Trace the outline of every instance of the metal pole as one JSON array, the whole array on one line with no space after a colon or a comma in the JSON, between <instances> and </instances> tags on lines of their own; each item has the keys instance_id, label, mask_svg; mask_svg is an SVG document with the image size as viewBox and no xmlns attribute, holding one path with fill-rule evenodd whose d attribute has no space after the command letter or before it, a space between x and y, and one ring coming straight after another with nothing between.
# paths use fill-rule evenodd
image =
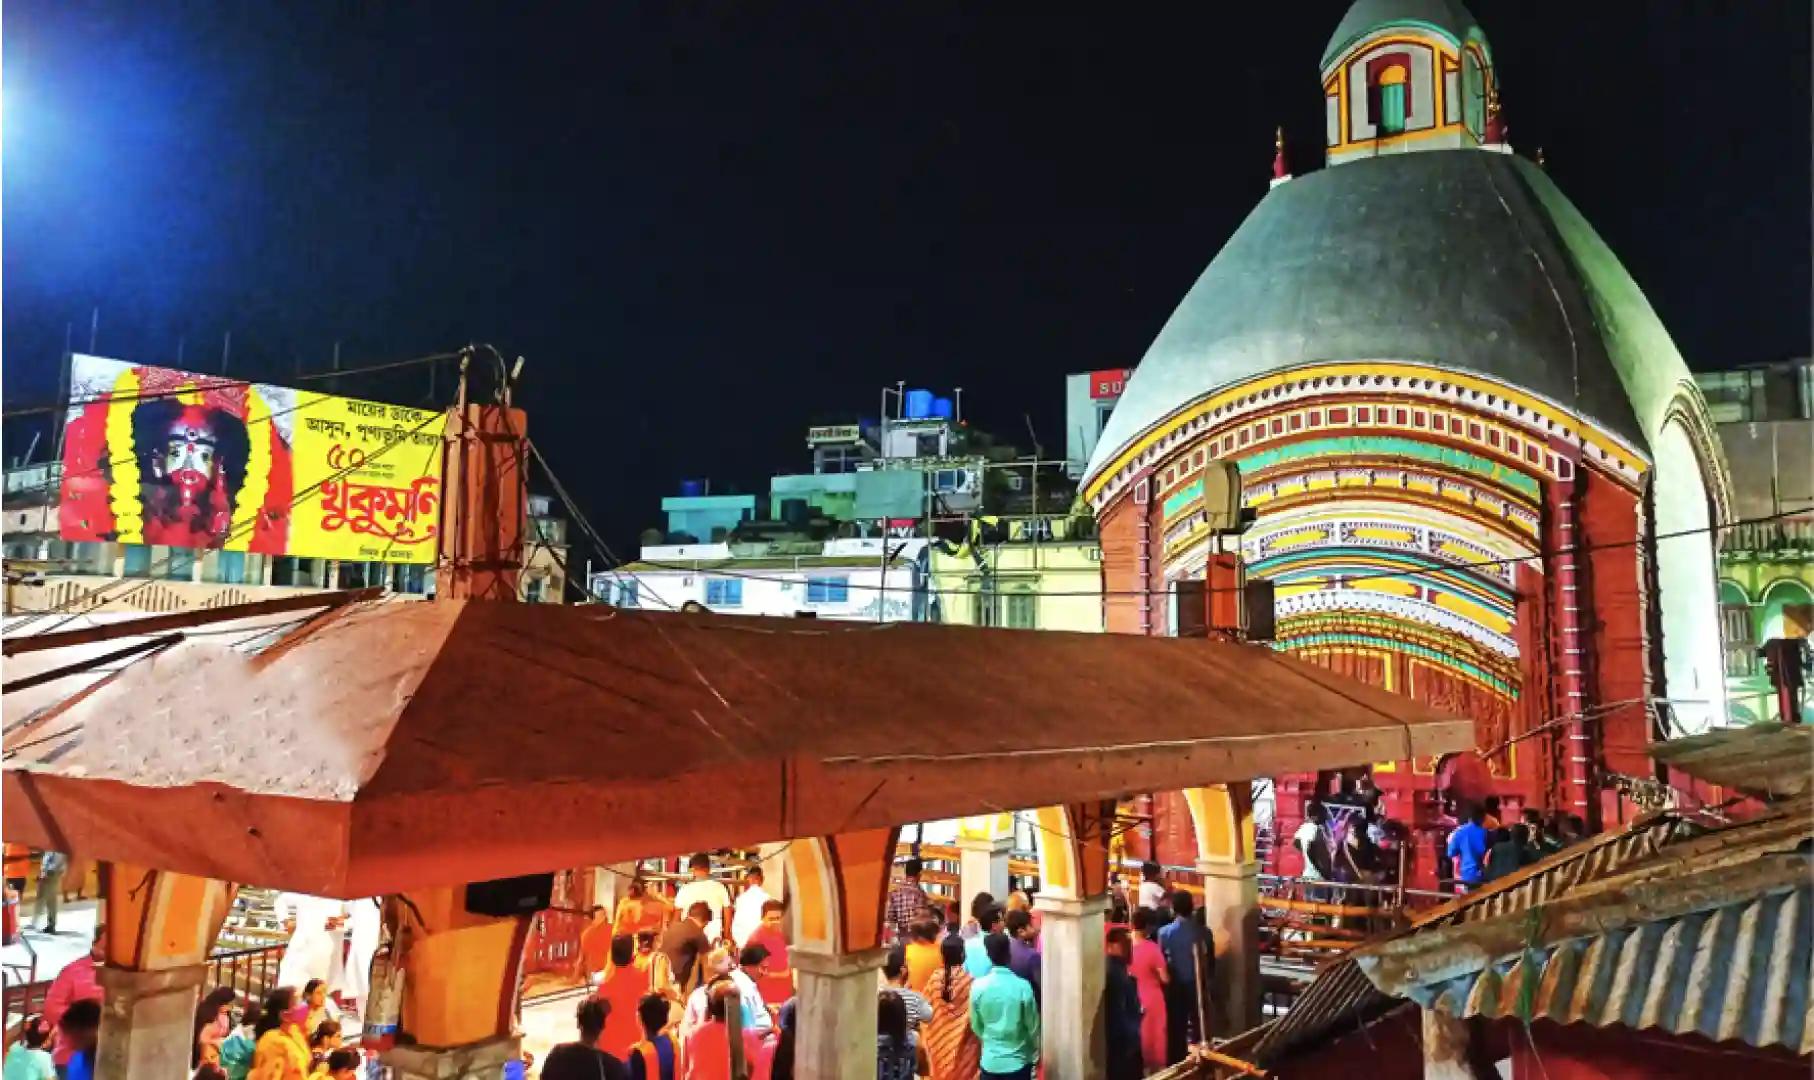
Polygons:
<instances>
[{"instance_id":1,"label":"metal pole","mask_svg":"<svg viewBox=\"0 0 1814 1080\"><path fill-rule=\"evenodd\" d=\"M98 305L92 309L91 318L91 332L88 352L91 356L96 352L98 337L98 326L99 312Z\"/></svg>"},{"instance_id":2,"label":"metal pole","mask_svg":"<svg viewBox=\"0 0 1814 1080\"><path fill-rule=\"evenodd\" d=\"M226 373L230 364L231 331L227 330L224 335L221 362L221 369L222 375Z\"/></svg>"}]
</instances>

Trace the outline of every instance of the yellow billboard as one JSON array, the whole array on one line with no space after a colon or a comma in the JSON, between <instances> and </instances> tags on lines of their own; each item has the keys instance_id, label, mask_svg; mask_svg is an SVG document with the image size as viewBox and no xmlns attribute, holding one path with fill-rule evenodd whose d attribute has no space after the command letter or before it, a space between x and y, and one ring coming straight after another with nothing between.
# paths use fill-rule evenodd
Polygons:
<instances>
[{"instance_id":1,"label":"yellow billboard","mask_svg":"<svg viewBox=\"0 0 1814 1080\"><path fill-rule=\"evenodd\" d=\"M59 508L59 531L62 538L332 559L426 564L437 558L444 413L80 355L74 356Z\"/></svg>"}]
</instances>

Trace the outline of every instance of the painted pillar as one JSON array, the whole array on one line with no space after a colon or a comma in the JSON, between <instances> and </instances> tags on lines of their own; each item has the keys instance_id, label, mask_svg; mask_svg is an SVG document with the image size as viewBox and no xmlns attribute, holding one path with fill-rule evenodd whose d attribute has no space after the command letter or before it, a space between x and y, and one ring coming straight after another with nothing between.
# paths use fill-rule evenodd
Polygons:
<instances>
[{"instance_id":1,"label":"painted pillar","mask_svg":"<svg viewBox=\"0 0 1814 1080\"><path fill-rule=\"evenodd\" d=\"M1041 1060L1046 1080L1087 1080L1105 1075L1107 1062L1103 1001L1106 973L1103 926L1108 900L1109 847L1115 823L1116 803L1108 801L1039 808L1034 814L1038 824L1042 888L1034 903L1041 916Z\"/></svg>"},{"instance_id":2,"label":"painted pillar","mask_svg":"<svg viewBox=\"0 0 1814 1080\"><path fill-rule=\"evenodd\" d=\"M877 1005L879 973L888 950L879 947L856 953L836 955L792 949L789 958L796 972L798 1005L796 1043L795 1075L802 1078L861 1076L861 1066L875 1067Z\"/></svg>"},{"instance_id":3,"label":"painted pillar","mask_svg":"<svg viewBox=\"0 0 1814 1080\"><path fill-rule=\"evenodd\" d=\"M1260 1023L1260 962L1258 876L1250 784L1237 782L1186 789L1185 798L1191 812L1197 843L1197 868L1203 877L1206 923L1213 935L1216 962L1211 987L1210 1014L1218 1037L1229 1038Z\"/></svg>"},{"instance_id":4,"label":"painted pillar","mask_svg":"<svg viewBox=\"0 0 1814 1080\"><path fill-rule=\"evenodd\" d=\"M95 1075L124 1080L143 1080L188 1075L194 1013L209 956L237 889L229 883L123 863L101 864L105 902L105 963L97 973L105 995Z\"/></svg>"},{"instance_id":5,"label":"painted pillar","mask_svg":"<svg viewBox=\"0 0 1814 1080\"><path fill-rule=\"evenodd\" d=\"M975 896L986 891L999 903L1004 901L1010 890L1009 858L1013 845L1013 819L1011 813L960 818L956 845L960 851L960 900L962 917L968 919Z\"/></svg>"},{"instance_id":6,"label":"painted pillar","mask_svg":"<svg viewBox=\"0 0 1814 1080\"><path fill-rule=\"evenodd\" d=\"M465 908L464 887L443 887L386 899L386 917L395 930L395 950L405 974L400 1027L410 1043L386 1050L381 1058L401 1080L447 1080L466 1077L496 1079L504 1062L518 1055L520 1042L515 1026L525 944L532 916L497 917L470 913Z\"/></svg>"},{"instance_id":7,"label":"painted pillar","mask_svg":"<svg viewBox=\"0 0 1814 1080\"><path fill-rule=\"evenodd\" d=\"M793 934L790 961L796 971L796 1076L808 1080L874 1075L878 971L886 954L882 941L886 902L899 829L879 828L791 841L786 854L787 878Z\"/></svg>"},{"instance_id":8,"label":"painted pillar","mask_svg":"<svg viewBox=\"0 0 1814 1080\"><path fill-rule=\"evenodd\" d=\"M1421 1009L1424 1065L1423 1076L1426 1080L1475 1080L1476 1074L1470 1061L1471 1047L1469 1026L1465 1020L1458 1020L1438 1010Z\"/></svg>"}]
</instances>

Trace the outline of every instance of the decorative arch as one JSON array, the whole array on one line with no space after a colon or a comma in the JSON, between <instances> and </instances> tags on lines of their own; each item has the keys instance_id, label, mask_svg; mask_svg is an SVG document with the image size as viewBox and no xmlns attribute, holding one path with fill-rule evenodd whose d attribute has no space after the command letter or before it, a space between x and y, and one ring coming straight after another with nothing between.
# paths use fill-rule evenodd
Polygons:
<instances>
[{"instance_id":1,"label":"decorative arch","mask_svg":"<svg viewBox=\"0 0 1814 1080\"><path fill-rule=\"evenodd\" d=\"M1254 815L1251 784L1217 784L1184 789L1184 796L1191 816L1196 843L1196 857L1199 864L1240 865L1256 860Z\"/></svg>"},{"instance_id":2,"label":"decorative arch","mask_svg":"<svg viewBox=\"0 0 1814 1080\"><path fill-rule=\"evenodd\" d=\"M1719 601L1722 605L1744 605L1749 606L1755 603L1748 595L1741 584L1731 578L1721 578L1718 583Z\"/></svg>"},{"instance_id":3,"label":"decorative arch","mask_svg":"<svg viewBox=\"0 0 1814 1080\"><path fill-rule=\"evenodd\" d=\"M1716 526L1719 522L1717 459L1711 461L1695 436L1692 410L1674 410L1653 441L1655 469L1649 495L1654 517L1653 543L1666 693L1674 713L1688 733L1699 732L1725 720L1724 647L1718 611Z\"/></svg>"},{"instance_id":4,"label":"decorative arch","mask_svg":"<svg viewBox=\"0 0 1814 1080\"><path fill-rule=\"evenodd\" d=\"M1776 637L1797 636L1786 632L1784 610L1789 604L1802 605L1814 604L1814 592L1807 583L1796 577L1784 576L1773 579L1761 592L1759 605L1762 609L1760 640L1769 640Z\"/></svg>"},{"instance_id":5,"label":"decorative arch","mask_svg":"<svg viewBox=\"0 0 1814 1080\"><path fill-rule=\"evenodd\" d=\"M843 955L878 948L882 944L886 905L899 828L876 828L821 837L797 839L788 844L786 860L795 948L828 955Z\"/></svg>"},{"instance_id":6,"label":"decorative arch","mask_svg":"<svg viewBox=\"0 0 1814 1080\"><path fill-rule=\"evenodd\" d=\"M1116 817L1116 803L1111 800L1040 807L1032 812L1036 826L1036 844L1040 868L1041 896L1059 899L1080 900L1103 895L1107 892L1110 866L1109 855Z\"/></svg>"}]
</instances>

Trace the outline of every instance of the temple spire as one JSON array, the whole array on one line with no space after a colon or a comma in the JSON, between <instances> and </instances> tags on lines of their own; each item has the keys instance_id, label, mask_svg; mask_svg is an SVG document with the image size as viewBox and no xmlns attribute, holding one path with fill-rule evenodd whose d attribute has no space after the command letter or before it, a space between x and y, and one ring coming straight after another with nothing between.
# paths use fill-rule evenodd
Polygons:
<instances>
[{"instance_id":1,"label":"temple spire","mask_svg":"<svg viewBox=\"0 0 1814 1080\"><path fill-rule=\"evenodd\" d=\"M1275 155L1273 161L1271 186L1276 187L1292 178L1286 154L1283 128L1280 126L1275 129Z\"/></svg>"}]
</instances>

